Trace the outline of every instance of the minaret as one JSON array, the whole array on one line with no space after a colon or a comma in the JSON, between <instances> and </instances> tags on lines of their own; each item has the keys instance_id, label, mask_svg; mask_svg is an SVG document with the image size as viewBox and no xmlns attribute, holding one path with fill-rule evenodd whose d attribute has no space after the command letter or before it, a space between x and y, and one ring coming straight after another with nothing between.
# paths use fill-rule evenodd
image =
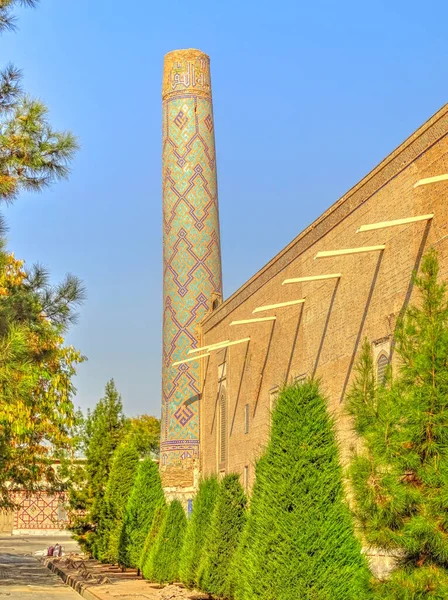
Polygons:
<instances>
[{"instance_id":1,"label":"minaret","mask_svg":"<svg viewBox=\"0 0 448 600\"><path fill-rule=\"evenodd\" d=\"M200 364L194 361L172 368L172 362L185 358L189 348L197 346L198 323L211 308L211 302L221 299L222 285L214 127L209 57L198 49L172 51L165 56L162 93L163 105L163 152L162 167L163 189L163 336L161 450L160 461L163 485L167 493L191 492L194 488L194 473L198 464L199 442Z\"/></svg>"}]
</instances>

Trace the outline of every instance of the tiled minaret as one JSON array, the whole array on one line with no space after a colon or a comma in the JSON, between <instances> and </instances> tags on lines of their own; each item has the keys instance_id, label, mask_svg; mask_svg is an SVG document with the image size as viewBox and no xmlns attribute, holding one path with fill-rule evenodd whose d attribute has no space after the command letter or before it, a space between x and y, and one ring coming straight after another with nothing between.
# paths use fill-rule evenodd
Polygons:
<instances>
[{"instance_id":1,"label":"tiled minaret","mask_svg":"<svg viewBox=\"0 0 448 600\"><path fill-rule=\"evenodd\" d=\"M185 357L189 348L197 346L197 326L207 312L214 298L220 298L222 293L221 265L214 127L209 57L198 49L172 51L165 56L162 93L163 103L163 257L164 261L162 399L161 453L160 460L163 484L167 493L193 489L193 476L199 453L200 363L195 361L172 368L172 363Z\"/></svg>"}]
</instances>

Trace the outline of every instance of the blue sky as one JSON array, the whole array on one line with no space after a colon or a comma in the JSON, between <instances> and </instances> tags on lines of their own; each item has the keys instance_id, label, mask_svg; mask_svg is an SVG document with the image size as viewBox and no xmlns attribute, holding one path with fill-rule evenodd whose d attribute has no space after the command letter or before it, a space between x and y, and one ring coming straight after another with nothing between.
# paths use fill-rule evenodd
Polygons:
<instances>
[{"instance_id":1,"label":"blue sky","mask_svg":"<svg viewBox=\"0 0 448 600\"><path fill-rule=\"evenodd\" d=\"M211 55L215 116L225 297L230 295L324 210L335 201L447 101L448 39L446 35L448 5L440 0L431 1L428 10L415 0L378 0L368 3L321 0L312 2L247 0L154 2L146 0L42 0L38 10L20 10L19 33L3 35L0 40L3 62L11 61L24 70L26 91L48 103L54 127L73 130L83 146L74 163L71 178L36 196L23 194L12 207L3 208L10 227L9 244L18 257L47 265L55 281L70 271L85 280L89 297L68 339L90 358L79 370L77 404L86 409L101 397L106 381L114 376L128 414L159 414L162 287L161 250L161 78L164 53L177 48L196 47Z\"/></svg>"}]
</instances>

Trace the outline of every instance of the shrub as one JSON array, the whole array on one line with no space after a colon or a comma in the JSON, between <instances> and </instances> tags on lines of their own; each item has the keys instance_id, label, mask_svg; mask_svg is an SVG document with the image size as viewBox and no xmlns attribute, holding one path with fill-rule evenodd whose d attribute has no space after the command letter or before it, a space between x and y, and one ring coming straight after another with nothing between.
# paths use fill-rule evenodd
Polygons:
<instances>
[{"instance_id":1,"label":"shrub","mask_svg":"<svg viewBox=\"0 0 448 600\"><path fill-rule=\"evenodd\" d=\"M159 531L149 552L148 560L146 561L144 574L147 579L161 583L171 583L179 579L179 560L187 524L185 512L181 504L178 500L174 500L169 505Z\"/></svg>"},{"instance_id":2,"label":"shrub","mask_svg":"<svg viewBox=\"0 0 448 600\"><path fill-rule=\"evenodd\" d=\"M207 533L207 537L197 577L198 585L201 590L219 597L224 597L228 594L229 576L229 569L235 552L237 548L246 519L246 508L247 500L239 480L239 476L235 474L229 474L224 477L220 483L210 526Z\"/></svg>"},{"instance_id":3,"label":"shrub","mask_svg":"<svg viewBox=\"0 0 448 600\"><path fill-rule=\"evenodd\" d=\"M327 413L326 404L315 381L283 388L273 413L271 436L265 455L258 462L249 516L232 570L232 589L237 600L292 600L364 600L369 594L368 586L369 572L361 551L361 545L355 536L352 518L344 499L342 475L332 421Z\"/></svg>"},{"instance_id":4,"label":"shrub","mask_svg":"<svg viewBox=\"0 0 448 600\"><path fill-rule=\"evenodd\" d=\"M120 537L119 556L119 564L125 567L140 568L140 559L148 532L151 526L156 508L163 501L164 497L158 466L150 457L139 464L138 472L127 505Z\"/></svg>"},{"instance_id":5,"label":"shrub","mask_svg":"<svg viewBox=\"0 0 448 600\"><path fill-rule=\"evenodd\" d=\"M193 503L193 511L187 526L185 537L180 560L179 570L180 580L188 587L194 587L197 583L197 573L204 547L207 531L210 525L219 487L216 475L201 481L198 491Z\"/></svg>"},{"instance_id":6,"label":"shrub","mask_svg":"<svg viewBox=\"0 0 448 600\"><path fill-rule=\"evenodd\" d=\"M123 524L123 519L126 505L133 486L139 462L139 455L133 444L122 444L115 451L110 474L106 488L104 500L104 510L100 524L101 528L97 547L101 548L99 555L101 561L114 563L118 562L118 555L120 535Z\"/></svg>"}]
</instances>

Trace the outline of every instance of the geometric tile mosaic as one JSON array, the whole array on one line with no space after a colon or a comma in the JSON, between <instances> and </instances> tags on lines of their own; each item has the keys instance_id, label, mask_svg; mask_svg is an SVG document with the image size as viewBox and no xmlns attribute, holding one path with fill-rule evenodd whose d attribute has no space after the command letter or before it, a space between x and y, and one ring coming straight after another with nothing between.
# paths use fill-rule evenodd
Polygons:
<instances>
[{"instance_id":1,"label":"geometric tile mosaic","mask_svg":"<svg viewBox=\"0 0 448 600\"><path fill-rule=\"evenodd\" d=\"M222 294L222 284L215 147L209 61L208 56L198 51L176 51L165 56L163 94L163 132L162 180L163 188L163 319L161 463L168 465L197 455L199 446L199 363L193 362L171 368L172 362L184 358L189 348L197 346L196 327L210 307L210 299L213 292Z\"/></svg>"},{"instance_id":2,"label":"geometric tile mosaic","mask_svg":"<svg viewBox=\"0 0 448 600\"><path fill-rule=\"evenodd\" d=\"M20 492L14 493L14 502L18 505L18 509L14 512L14 530L55 530L64 529L67 525L67 521L61 519L65 516L63 508L66 498L65 494L59 493L52 495L42 492L36 492L30 495Z\"/></svg>"}]
</instances>

